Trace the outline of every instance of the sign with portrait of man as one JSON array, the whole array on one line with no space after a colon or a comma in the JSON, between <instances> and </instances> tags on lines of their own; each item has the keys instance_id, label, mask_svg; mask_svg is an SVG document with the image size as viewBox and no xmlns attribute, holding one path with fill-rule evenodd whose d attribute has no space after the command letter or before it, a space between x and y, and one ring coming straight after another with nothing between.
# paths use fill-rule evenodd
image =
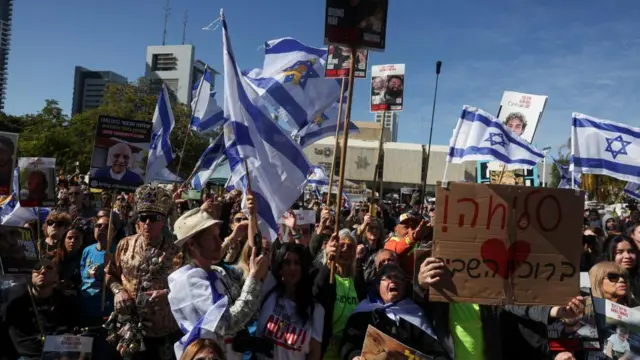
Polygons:
<instances>
[{"instance_id":1,"label":"sign with portrait of man","mask_svg":"<svg viewBox=\"0 0 640 360\"><path fill-rule=\"evenodd\" d=\"M402 111L403 107L405 72L405 64L393 64L389 65L380 65L372 66L371 105L371 112L396 111Z\"/></svg>"},{"instance_id":2,"label":"sign with portrait of man","mask_svg":"<svg viewBox=\"0 0 640 360\"><path fill-rule=\"evenodd\" d=\"M12 191L18 189L12 189L12 179L14 171L16 158L18 139L18 134L14 133L0 132L0 196L7 196L12 194Z\"/></svg>"},{"instance_id":3,"label":"sign with portrait of man","mask_svg":"<svg viewBox=\"0 0 640 360\"><path fill-rule=\"evenodd\" d=\"M56 181L55 168L56 158L45 158L33 157L31 158L18 158L19 176L19 191L18 195L19 201L21 207L51 207L56 205Z\"/></svg>"},{"instance_id":4,"label":"sign with portrait of man","mask_svg":"<svg viewBox=\"0 0 640 360\"><path fill-rule=\"evenodd\" d=\"M150 144L152 131L152 122L132 120L106 116L100 116L98 121L91 165L90 187L99 189L129 191L133 191L143 183Z\"/></svg>"},{"instance_id":5,"label":"sign with portrait of man","mask_svg":"<svg viewBox=\"0 0 640 360\"><path fill-rule=\"evenodd\" d=\"M500 104L500 109L497 117L517 135L521 137L528 142L531 143L547 102L548 97L543 95L536 95L509 91L505 91Z\"/></svg>"}]
</instances>

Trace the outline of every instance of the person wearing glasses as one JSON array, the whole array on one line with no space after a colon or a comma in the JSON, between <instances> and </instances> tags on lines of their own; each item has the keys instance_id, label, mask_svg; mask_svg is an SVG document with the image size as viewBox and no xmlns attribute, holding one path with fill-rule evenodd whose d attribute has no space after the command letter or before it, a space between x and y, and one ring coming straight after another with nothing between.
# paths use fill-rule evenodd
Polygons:
<instances>
[{"instance_id":1,"label":"person wearing glasses","mask_svg":"<svg viewBox=\"0 0 640 360\"><path fill-rule=\"evenodd\" d=\"M135 191L135 204L138 214L137 223L138 233L123 239L118 243L116 251L107 269L106 282L114 295L115 313L119 315L135 314L130 320L124 320L125 324L137 317L143 325L143 332L136 330L135 351L129 346L120 346L121 354L134 359L174 359L173 344L182 337L182 333L172 315L168 300L169 288L167 278L174 268L174 258L180 249L173 243L173 237L165 230L167 215L173 205L171 193L156 184L144 184ZM138 321L132 325L137 328Z\"/></svg>"},{"instance_id":2,"label":"person wearing glasses","mask_svg":"<svg viewBox=\"0 0 640 360\"><path fill-rule=\"evenodd\" d=\"M27 360L41 359L43 348L43 336L53 334L60 334L70 332L77 324L76 297L67 295L57 289L58 279L57 265L51 257L44 257L36 263L32 271L31 278L24 294L10 301L6 309L6 323L11 341L19 358ZM0 351L2 355L11 353L3 347Z\"/></svg>"},{"instance_id":3,"label":"person wearing glasses","mask_svg":"<svg viewBox=\"0 0 640 360\"><path fill-rule=\"evenodd\" d=\"M44 241L40 246L40 253L41 255L54 253L58 248L60 240L62 241L72 222L70 217L67 213L61 212L51 212L48 216L43 227L43 232L46 237Z\"/></svg>"},{"instance_id":4,"label":"person wearing glasses","mask_svg":"<svg viewBox=\"0 0 640 360\"><path fill-rule=\"evenodd\" d=\"M139 186L144 182L141 176L130 169L133 159L133 154L130 147L126 144L122 143L118 143L109 148L107 156L107 166L99 169L95 172L91 178L91 180L102 181L109 183L121 183L133 186Z\"/></svg>"}]
</instances>

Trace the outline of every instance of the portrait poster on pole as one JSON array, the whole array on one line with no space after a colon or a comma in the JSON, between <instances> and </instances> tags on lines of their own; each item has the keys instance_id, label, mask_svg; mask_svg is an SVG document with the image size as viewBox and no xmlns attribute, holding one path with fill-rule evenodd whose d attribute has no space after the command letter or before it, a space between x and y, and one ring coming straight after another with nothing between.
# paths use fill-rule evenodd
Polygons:
<instances>
[{"instance_id":1,"label":"portrait poster on pole","mask_svg":"<svg viewBox=\"0 0 640 360\"><path fill-rule=\"evenodd\" d=\"M386 30L388 7L388 0L326 0L325 26L324 41L326 45L340 45L349 47L362 48L377 51L384 51L386 44Z\"/></svg>"},{"instance_id":2,"label":"portrait poster on pole","mask_svg":"<svg viewBox=\"0 0 640 360\"><path fill-rule=\"evenodd\" d=\"M19 202L21 207L51 207L56 205L56 181L55 168L56 158L42 158L34 157L32 158L19 158L18 162L19 172L19 183L20 187L19 196Z\"/></svg>"},{"instance_id":3,"label":"portrait poster on pole","mask_svg":"<svg viewBox=\"0 0 640 360\"><path fill-rule=\"evenodd\" d=\"M131 192L143 184L152 133L152 121L146 121L130 120L107 116L100 116L97 123L96 135L91 163L91 169L90 186L97 189L116 190Z\"/></svg>"},{"instance_id":4,"label":"portrait poster on pole","mask_svg":"<svg viewBox=\"0 0 640 360\"><path fill-rule=\"evenodd\" d=\"M13 189L11 189L15 166L16 156L18 145L18 134L5 132L0 132L0 196L7 196L12 194Z\"/></svg>"},{"instance_id":5,"label":"portrait poster on pole","mask_svg":"<svg viewBox=\"0 0 640 360\"><path fill-rule=\"evenodd\" d=\"M392 64L390 65L378 65L372 66L371 99L371 112L394 111L403 111L403 103L405 72L405 64Z\"/></svg>"},{"instance_id":6,"label":"portrait poster on pole","mask_svg":"<svg viewBox=\"0 0 640 360\"><path fill-rule=\"evenodd\" d=\"M349 75L349 70L351 58L351 49L347 47L331 45L328 48L328 53L325 68L325 78L347 78ZM367 74L367 65L368 51L363 49L358 49L356 52L354 78L366 78Z\"/></svg>"},{"instance_id":7,"label":"portrait poster on pole","mask_svg":"<svg viewBox=\"0 0 640 360\"><path fill-rule=\"evenodd\" d=\"M518 135L528 142L531 143L549 97L542 95L536 95L509 91L505 91L500 104L500 110L497 117L507 126L513 130Z\"/></svg>"},{"instance_id":8,"label":"portrait poster on pole","mask_svg":"<svg viewBox=\"0 0 640 360\"><path fill-rule=\"evenodd\" d=\"M34 267L38 261L38 256L36 248L36 243L33 238L33 234L29 228L22 227L6 226L0 225L0 275L31 274Z\"/></svg>"}]
</instances>

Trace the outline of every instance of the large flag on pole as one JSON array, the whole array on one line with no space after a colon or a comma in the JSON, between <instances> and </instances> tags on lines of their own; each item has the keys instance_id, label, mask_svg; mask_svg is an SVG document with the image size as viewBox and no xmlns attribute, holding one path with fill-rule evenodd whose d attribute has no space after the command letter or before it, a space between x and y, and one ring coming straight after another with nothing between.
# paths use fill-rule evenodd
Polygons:
<instances>
[{"instance_id":1,"label":"large flag on pole","mask_svg":"<svg viewBox=\"0 0 640 360\"><path fill-rule=\"evenodd\" d=\"M212 69L207 68L200 81L197 85L194 85L192 107L193 114L190 125L191 129L199 133L204 133L211 130L214 130L222 125L224 121L223 109L217 103L215 99L216 92L212 91L213 87L212 76Z\"/></svg>"},{"instance_id":2,"label":"large flag on pole","mask_svg":"<svg viewBox=\"0 0 640 360\"><path fill-rule=\"evenodd\" d=\"M157 103L153 117L153 122L152 137L148 159L147 168L145 175L145 183L151 182L155 175L161 173L174 158L170 142L170 135L175 125L175 121L170 102L166 85L163 84Z\"/></svg>"},{"instance_id":3,"label":"large flag on pole","mask_svg":"<svg viewBox=\"0 0 640 360\"><path fill-rule=\"evenodd\" d=\"M339 102L336 102L322 114L318 115L314 121L298 131L297 131L292 134L298 141L301 146L305 147L314 143L324 138L331 136L335 136L336 125L340 122L339 129L339 134L343 134L343 124L341 119L338 119ZM359 133L359 128L350 120L348 129L350 134ZM343 103L343 110L347 107Z\"/></svg>"},{"instance_id":4,"label":"large flag on pole","mask_svg":"<svg viewBox=\"0 0 640 360\"><path fill-rule=\"evenodd\" d=\"M227 121L224 126L226 153L231 171L230 185L247 190L247 178L249 178L253 197L257 201L258 217L258 226L263 236L271 240L276 238L278 231L278 220L301 195L311 167L302 150L274 121L260 96L241 74L231 46L226 21L221 13L223 32L224 87L225 100L224 105L224 114ZM248 169L245 169L243 161L247 161Z\"/></svg>"},{"instance_id":5,"label":"large flag on pole","mask_svg":"<svg viewBox=\"0 0 640 360\"><path fill-rule=\"evenodd\" d=\"M200 191L210 178L216 169L225 158L224 153L225 148L224 137L224 133L220 133L217 138L213 141L203 153L197 163L194 177L191 179L191 184L194 189Z\"/></svg>"}]
</instances>

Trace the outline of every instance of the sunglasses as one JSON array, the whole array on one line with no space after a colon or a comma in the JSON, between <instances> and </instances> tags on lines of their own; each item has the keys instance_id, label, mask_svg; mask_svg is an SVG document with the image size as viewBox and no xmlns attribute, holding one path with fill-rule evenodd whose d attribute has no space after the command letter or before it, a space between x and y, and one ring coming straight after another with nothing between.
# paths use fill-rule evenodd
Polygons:
<instances>
[{"instance_id":1,"label":"sunglasses","mask_svg":"<svg viewBox=\"0 0 640 360\"><path fill-rule=\"evenodd\" d=\"M147 221L154 222L160 221L162 216L158 214L141 214L139 217L139 221L143 223L146 223Z\"/></svg>"},{"instance_id":2,"label":"sunglasses","mask_svg":"<svg viewBox=\"0 0 640 360\"><path fill-rule=\"evenodd\" d=\"M52 226L55 225L59 227L64 227L69 225L67 222L63 221L46 220L48 221L46 222L48 226Z\"/></svg>"},{"instance_id":3,"label":"sunglasses","mask_svg":"<svg viewBox=\"0 0 640 360\"><path fill-rule=\"evenodd\" d=\"M235 223L240 223L244 221L248 221L248 218L246 217L235 217L234 220Z\"/></svg>"},{"instance_id":4,"label":"sunglasses","mask_svg":"<svg viewBox=\"0 0 640 360\"><path fill-rule=\"evenodd\" d=\"M45 272L50 272L54 270L54 267L51 265L46 264L48 265L37 264L32 271L35 273L38 273L41 272L44 268Z\"/></svg>"},{"instance_id":5,"label":"sunglasses","mask_svg":"<svg viewBox=\"0 0 640 360\"><path fill-rule=\"evenodd\" d=\"M614 283L618 282L620 278L623 278L626 282L626 276L616 273L608 273L607 276L606 276L609 281Z\"/></svg>"},{"instance_id":6,"label":"sunglasses","mask_svg":"<svg viewBox=\"0 0 640 360\"><path fill-rule=\"evenodd\" d=\"M97 223L96 222L95 227L99 229L108 227L108 223Z\"/></svg>"}]
</instances>

